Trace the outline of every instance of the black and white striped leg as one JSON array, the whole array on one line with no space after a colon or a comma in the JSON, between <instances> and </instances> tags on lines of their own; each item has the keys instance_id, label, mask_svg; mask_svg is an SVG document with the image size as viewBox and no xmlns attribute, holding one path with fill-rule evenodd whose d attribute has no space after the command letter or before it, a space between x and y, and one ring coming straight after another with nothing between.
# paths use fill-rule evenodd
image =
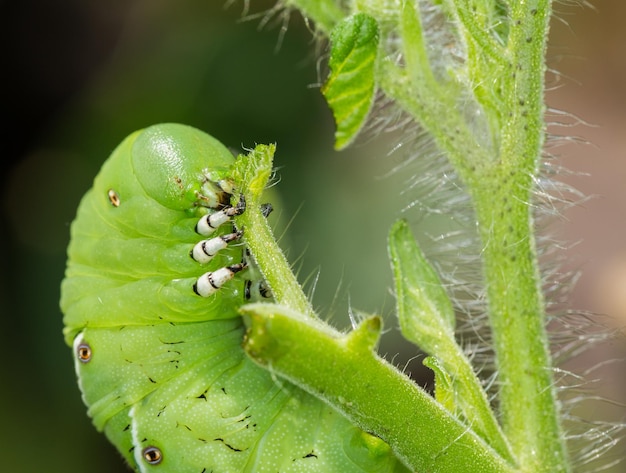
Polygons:
<instances>
[{"instance_id":1,"label":"black and white striped leg","mask_svg":"<svg viewBox=\"0 0 626 473\"><path fill-rule=\"evenodd\" d=\"M223 224L231 220L235 216L240 215L245 211L246 205L245 199L242 195L236 206L227 206L216 212L205 215L196 223L195 231L199 234L205 236L209 236L218 228Z\"/></svg>"},{"instance_id":2,"label":"black and white striped leg","mask_svg":"<svg viewBox=\"0 0 626 473\"><path fill-rule=\"evenodd\" d=\"M223 235L210 239L204 240L196 244L190 252L190 256L196 261L201 264L206 264L221 250L227 247L229 243L240 238L244 232L242 231L232 233Z\"/></svg>"},{"instance_id":3,"label":"black and white striped leg","mask_svg":"<svg viewBox=\"0 0 626 473\"><path fill-rule=\"evenodd\" d=\"M265 203L260 205L262 215L266 218L270 215L273 210L273 207L271 203Z\"/></svg>"},{"instance_id":4,"label":"black and white striped leg","mask_svg":"<svg viewBox=\"0 0 626 473\"><path fill-rule=\"evenodd\" d=\"M244 290L244 296L247 301L253 300L266 299L272 298L273 296L272 292L265 280L258 280L254 281L250 280L246 280Z\"/></svg>"},{"instance_id":5,"label":"black and white striped leg","mask_svg":"<svg viewBox=\"0 0 626 473\"><path fill-rule=\"evenodd\" d=\"M211 272L208 272L199 277L195 284L192 286L195 293L202 297L209 297L221 288L226 283L234 277L236 273L246 268L248 266L244 263L240 263L221 268Z\"/></svg>"}]
</instances>

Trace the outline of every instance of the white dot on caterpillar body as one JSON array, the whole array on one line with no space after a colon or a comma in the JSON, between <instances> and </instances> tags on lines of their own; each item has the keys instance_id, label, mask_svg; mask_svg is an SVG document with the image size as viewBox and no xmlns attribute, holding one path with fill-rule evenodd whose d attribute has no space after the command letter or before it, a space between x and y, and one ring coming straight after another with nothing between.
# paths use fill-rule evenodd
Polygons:
<instances>
[{"instance_id":1,"label":"white dot on caterpillar body","mask_svg":"<svg viewBox=\"0 0 626 473\"><path fill-rule=\"evenodd\" d=\"M227 282L233 278L235 274L246 267L245 263L240 263L231 266L218 269L212 272L208 272L199 277L193 287L194 292L203 297L209 297L222 287Z\"/></svg>"}]
</instances>

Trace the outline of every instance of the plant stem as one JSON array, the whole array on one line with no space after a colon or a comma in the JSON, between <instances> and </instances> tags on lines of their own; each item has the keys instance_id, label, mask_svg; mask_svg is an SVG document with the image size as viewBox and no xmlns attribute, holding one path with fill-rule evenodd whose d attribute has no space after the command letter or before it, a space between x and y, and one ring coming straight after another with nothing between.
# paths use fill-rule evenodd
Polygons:
<instances>
[{"instance_id":1,"label":"plant stem","mask_svg":"<svg viewBox=\"0 0 626 473\"><path fill-rule=\"evenodd\" d=\"M545 324L545 310L540 281L533 229L531 192L541 153L544 131L543 81L545 44L550 13L550 1L511 2L509 39L507 47L510 60L507 80L503 81L504 116L498 160L491 169L467 181L473 197L483 246L483 270L487 287L488 305L500 385L499 400L503 428L523 471L561 472L569 470L566 452L560 425Z\"/></svg>"},{"instance_id":2,"label":"plant stem","mask_svg":"<svg viewBox=\"0 0 626 473\"><path fill-rule=\"evenodd\" d=\"M299 313L309 317L316 317L311 305L292 271L289 270L289 263L278 245L265 215L261 212L262 196L272 172L273 157L275 149L275 145L258 145L246 156L239 156L233 176L236 184L243 192L247 207L246 211L235 218L238 227L244 229L244 239L273 294L275 300L281 302Z\"/></svg>"},{"instance_id":3,"label":"plant stem","mask_svg":"<svg viewBox=\"0 0 626 473\"><path fill-rule=\"evenodd\" d=\"M533 472L569 471L560 425L545 324L545 310L540 281L532 222L531 192L543 145L544 123L543 87L544 59L550 9L550 0L536 0L524 2L510 2L508 43L501 53L503 68L484 68L485 60L468 59L471 77L499 85L485 107L497 146L492 150L480 146L457 113L441 110L443 102L436 97L437 91L450 98L439 86L434 91L417 80L409 53L406 72L392 64L385 68L381 83L388 93L430 131L441 149L445 151L473 198L482 244L483 274L487 290L488 308L500 384L499 405L504 430L522 471ZM422 48L421 42L411 40L415 27L404 30L405 48ZM484 54L480 48L473 48L467 53ZM494 103L502 104L499 110L488 107ZM462 11L464 2L458 2L457 7ZM466 27L469 18L463 17Z\"/></svg>"},{"instance_id":4,"label":"plant stem","mask_svg":"<svg viewBox=\"0 0 626 473\"><path fill-rule=\"evenodd\" d=\"M544 310L528 201L529 191L520 186L502 185L476 192L475 206L483 243L483 268L487 289L489 315L494 347L497 357L500 411L504 431L523 472L554 472L567 470L558 418L545 325Z\"/></svg>"},{"instance_id":5,"label":"plant stem","mask_svg":"<svg viewBox=\"0 0 626 473\"><path fill-rule=\"evenodd\" d=\"M483 272L499 382L499 407L502 427L522 472L559 472L570 471L560 424L545 322L545 311L536 251L532 215L532 189L538 170L544 135L544 59L552 0L518 0L505 2L450 0L441 4L452 21L456 22L468 57L465 64L456 72L467 81L435 81L434 76L423 69L429 66L417 8L407 2L396 14L390 11L384 20L387 30L394 31L388 24L395 22L403 42L403 62L381 60L376 81L385 95L392 98L432 135L439 148L446 153L473 199L482 247ZM457 104L469 98L473 98L486 118L491 133L488 141L476 135ZM293 0L291 4L301 6L306 14L326 31L343 15L339 9L331 18L321 11L310 9L310 2ZM386 2L366 1L353 3L355 10L364 9L381 23L377 13ZM502 35L492 35L498 22L503 22ZM496 11L496 4L507 9L501 17Z\"/></svg>"},{"instance_id":6,"label":"plant stem","mask_svg":"<svg viewBox=\"0 0 626 473\"><path fill-rule=\"evenodd\" d=\"M337 22L342 19L345 15L335 0L285 0L285 5L296 8L301 11L305 18L311 18L314 22L317 29L321 30L324 34L328 35Z\"/></svg>"},{"instance_id":7,"label":"plant stem","mask_svg":"<svg viewBox=\"0 0 626 473\"><path fill-rule=\"evenodd\" d=\"M354 424L386 441L397 455L412 471L450 473L511 473L515 470L472 431L456 419L427 393L419 388L403 374L380 358L373 351L381 329L380 319L376 317L365 320L353 331L346 335L341 335L312 320L306 321L285 307L268 304L243 305L242 311L250 319L248 332L244 345L246 352L257 362L325 401L351 419Z\"/></svg>"}]
</instances>

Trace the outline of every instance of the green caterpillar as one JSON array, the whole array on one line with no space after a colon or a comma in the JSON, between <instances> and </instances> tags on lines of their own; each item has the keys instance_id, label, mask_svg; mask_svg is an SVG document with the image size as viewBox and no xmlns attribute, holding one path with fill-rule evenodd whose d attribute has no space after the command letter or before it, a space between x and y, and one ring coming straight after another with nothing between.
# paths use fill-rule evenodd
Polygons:
<instances>
[{"instance_id":1,"label":"green caterpillar","mask_svg":"<svg viewBox=\"0 0 626 473\"><path fill-rule=\"evenodd\" d=\"M76 370L84 401L97 430L103 431L135 471L188 473L253 472L406 472L384 442L356 428L327 405L290 384L276 379L248 359L241 348L245 328L237 310L251 295L251 287L258 287L257 294L268 295L262 286L250 284L240 230L231 221L246 209L229 184L228 175L235 158L221 143L201 131L178 124L160 124L134 133L124 140L104 164L93 185L82 200L71 229L66 276L62 284L61 307L64 314L65 340L73 349Z\"/></svg>"}]
</instances>

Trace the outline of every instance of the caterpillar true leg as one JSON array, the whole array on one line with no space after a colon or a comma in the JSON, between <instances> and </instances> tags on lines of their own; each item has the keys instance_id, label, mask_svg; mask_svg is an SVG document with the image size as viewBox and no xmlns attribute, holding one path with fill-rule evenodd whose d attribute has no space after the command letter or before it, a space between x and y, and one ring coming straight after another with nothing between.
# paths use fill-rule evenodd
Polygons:
<instances>
[{"instance_id":1,"label":"caterpillar true leg","mask_svg":"<svg viewBox=\"0 0 626 473\"><path fill-rule=\"evenodd\" d=\"M273 210L273 207L271 203L263 203L265 204L261 204L261 211L264 217L266 218L270 215Z\"/></svg>"},{"instance_id":2,"label":"caterpillar true leg","mask_svg":"<svg viewBox=\"0 0 626 473\"><path fill-rule=\"evenodd\" d=\"M197 222L195 230L199 235L207 236L211 235L221 225L231 220L232 217L242 214L245 210L246 204L243 194L236 206L228 206L216 212L205 215Z\"/></svg>"},{"instance_id":3,"label":"caterpillar true leg","mask_svg":"<svg viewBox=\"0 0 626 473\"><path fill-rule=\"evenodd\" d=\"M246 300L254 300L258 299L257 294L262 299L268 299L273 297L272 292L265 280L251 281L253 280L246 280L244 291L244 296Z\"/></svg>"},{"instance_id":4,"label":"caterpillar true leg","mask_svg":"<svg viewBox=\"0 0 626 473\"><path fill-rule=\"evenodd\" d=\"M201 264L206 264L221 250L227 247L230 242L239 239L242 235L244 231L240 231L223 235L197 243L190 252L190 256L196 261Z\"/></svg>"},{"instance_id":5,"label":"caterpillar true leg","mask_svg":"<svg viewBox=\"0 0 626 473\"><path fill-rule=\"evenodd\" d=\"M203 297L208 297L215 293L219 289L227 282L233 278L236 273L246 268L248 266L244 263L240 263L221 268L211 272L208 272L199 277L195 284L192 286L195 293Z\"/></svg>"}]
</instances>

